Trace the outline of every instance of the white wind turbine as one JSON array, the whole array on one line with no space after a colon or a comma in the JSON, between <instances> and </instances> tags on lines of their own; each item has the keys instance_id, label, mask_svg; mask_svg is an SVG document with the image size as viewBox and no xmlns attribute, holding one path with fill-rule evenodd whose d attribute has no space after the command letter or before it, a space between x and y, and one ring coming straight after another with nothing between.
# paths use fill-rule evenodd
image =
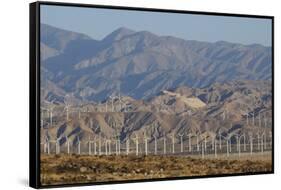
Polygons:
<instances>
[{"instance_id":1,"label":"white wind turbine","mask_svg":"<svg viewBox=\"0 0 281 190\"><path fill-rule=\"evenodd\" d=\"M180 146L181 144L180 148L181 146L181 150L180 150L182 154L183 152L183 135L185 134L178 134L178 135L180 138Z\"/></svg>"},{"instance_id":2,"label":"white wind turbine","mask_svg":"<svg viewBox=\"0 0 281 190\"><path fill-rule=\"evenodd\" d=\"M68 137L66 136L65 135L67 147L67 154L70 154L70 142Z\"/></svg>"},{"instance_id":3,"label":"white wind turbine","mask_svg":"<svg viewBox=\"0 0 281 190\"><path fill-rule=\"evenodd\" d=\"M80 156L81 152L81 145L80 138L81 137L77 136L78 148L78 153Z\"/></svg>"},{"instance_id":4,"label":"white wind turbine","mask_svg":"<svg viewBox=\"0 0 281 190\"><path fill-rule=\"evenodd\" d=\"M115 122L111 125L113 126L111 127L115 129L115 134L113 136L113 140L115 140L115 154L118 155L119 154L120 156L120 148L121 150L120 145L120 136L117 131L117 128L116 128L117 124Z\"/></svg>"},{"instance_id":5,"label":"white wind turbine","mask_svg":"<svg viewBox=\"0 0 281 190\"><path fill-rule=\"evenodd\" d=\"M65 109L66 113L66 121L69 121L69 113L70 105L65 105L64 111Z\"/></svg>"},{"instance_id":6,"label":"white wind turbine","mask_svg":"<svg viewBox=\"0 0 281 190\"><path fill-rule=\"evenodd\" d=\"M115 96L111 95L112 96L109 96L111 100L111 107L112 105L111 110L113 113L115 110L114 104Z\"/></svg>"},{"instance_id":7,"label":"white wind turbine","mask_svg":"<svg viewBox=\"0 0 281 190\"><path fill-rule=\"evenodd\" d=\"M98 142L99 146L99 155L102 155L101 148L101 133L99 133L99 144Z\"/></svg>"},{"instance_id":8,"label":"white wind turbine","mask_svg":"<svg viewBox=\"0 0 281 190\"><path fill-rule=\"evenodd\" d=\"M202 158L203 160L205 156L204 153L205 149L204 151L204 145L202 141L201 146L202 146L201 151Z\"/></svg>"},{"instance_id":9,"label":"white wind turbine","mask_svg":"<svg viewBox=\"0 0 281 190\"><path fill-rule=\"evenodd\" d=\"M69 101L69 95L68 93L65 97L64 101L65 107L64 106L64 111L66 111L66 121L70 120L69 119L69 114L70 104L68 103Z\"/></svg>"},{"instance_id":10,"label":"white wind turbine","mask_svg":"<svg viewBox=\"0 0 281 190\"><path fill-rule=\"evenodd\" d=\"M118 98L119 106L119 112L121 112L122 108L121 96L119 92Z\"/></svg>"},{"instance_id":11,"label":"white wind turbine","mask_svg":"<svg viewBox=\"0 0 281 190\"><path fill-rule=\"evenodd\" d=\"M94 138L94 155L97 155L97 149L96 136Z\"/></svg>"},{"instance_id":12,"label":"white wind turbine","mask_svg":"<svg viewBox=\"0 0 281 190\"><path fill-rule=\"evenodd\" d=\"M48 147L47 144L48 146L48 139L47 135L44 135L44 140L43 144L44 148L44 153L47 153L48 149L47 151Z\"/></svg>"},{"instance_id":13,"label":"white wind turbine","mask_svg":"<svg viewBox=\"0 0 281 190\"><path fill-rule=\"evenodd\" d=\"M130 151L130 141L129 137L127 137L126 142L126 154L129 155Z\"/></svg>"},{"instance_id":14,"label":"white wind turbine","mask_svg":"<svg viewBox=\"0 0 281 190\"><path fill-rule=\"evenodd\" d=\"M105 148L105 155L109 155L108 154L107 144L108 142L106 138L104 142Z\"/></svg>"},{"instance_id":15,"label":"white wind turbine","mask_svg":"<svg viewBox=\"0 0 281 190\"><path fill-rule=\"evenodd\" d=\"M214 139L214 150L215 158L217 158L217 141L215 137Z\"/></svg>"},{"instance_id":16,"label":"white wind turbine","mask_svg":"<svg viewBox=\"0 0 281 190\"><path fill-rule=\"evenodd\" d=\"M90 136L88 138L88 154L91 155L92 155L92 144L93 140L92 142Z\"/></svg>"},{"instance_id":17,"label":"white wind turbine","mask_svg":"<svg viewBox=\"0 0 281 190\"><path fill-rule=\"evenodd\" d=\"M164 149L163 152L165 156L166 154L166 136L165 131L163 137L163 143Z\"/></svg>"},{"instance_id":18,"label":"white wind turbine","mask_svg":"<svg viewBox=\"0 0 281 190\"><path fill-rule=\"evenodd\" d=\"M238 152L240 148L239 141L240 137L239 134L237 134L235 135L236 139L236 148L237 152Z\"/></svg>"},{"instance_id":19,"label":"white wind turbine","mask_svg":"<svg viewBox=\"0 0 281 190\"><path fill-rule=\"evenodd\" d=\"M250 153L252 156L253 150L253 134L251 133L249 134L250 146Z\"/></svg>"},{"instance_id":20,"label":"white wind turbine","mask_svg":"<svg viewBox=\"0 0 281 190\"><path fill-rule=\"evenodd\" d=\"M54 107L50 107L49 109L50 115L50 125L52 128L53 124L53 111Z\"/></svg>"},{"instance_id":21,"label":"white wind turbine","mask_svg":"<svg viewBox=\"0 0 281 190\"><path fill-rule=\"evenodd\" d=\"M199 137L201 136L200 132L198 132L194 135L196 135L196 139L197 149L198 153L200 151L199 142Z\"/></svg>"},{"instance_id":22,"label":"white wind turbine","mask_svg":"<svg viewBox=\"0 0 281 190\"><path fill-rule=\"evenodd\" d=\"M192 152L191 141L192 137L193 137L192 133L191 133L187 134L187 135L189 142L188 147L189 145L189 152Z\"/></svg>"},{"instance_id":23,"label":"white wind turbine","mask_svg":"<svg viewBox=\"0 0 281 190\"><path fill-rule=\"evenodd\" d=\"M59 137L58 139L57 137L56 144L56 154L60 154L60 143L61 137Z\"/></svg>"},{"instance_id":24,"label":"white wind turbine","mask_svg":"<svg viewBox=\"0 0 281 190\"><path fill-rule=\"evenodd\" d=\"M47 111L48 113L48 109L41 106L40 109L41 119L41 124L40 122L41 125L42 130L44 126L44 111Z\"/></svg>"},{"instance_id":25,"label":"white wind turbine","mask_svg":"<svg viewBox=\"0 0 281 190\"><path fill-rule=\"evenodd\" d=\"M172 152L174 155L175 151L175 136L174 132L173 132L170 137L171 137L172 143Z\"/></svg>"},{"instance_id":26,"label":"white wind turbine","mask_svg":"<svg viewBox=\"0 0 281 190\"><path fill-rule=\"evenodd\" d=\"M52 101L48 103L48 109L47 110L49 111L49 115L50 127L54 126L53 125L53 111L55 106L53 104L54 100L52 100Z\"/></svg>"},{"instance_id":27,"label":"white wind turbine","mask_svg":"<svg viewBox=\"0 0 281 190\"><path fill-rule=\"evenodd\" d=\"M149 138L146 136L146 132L144 130L144 135L145 149L145 155L148 155L148 142Z\"/></svg>"},{"instance_id":28,"label":"white wind turbine","mask_svg":"<svg viewBox=\"0 0 281 190\"><path fill-rule=\"evenodd\" d=\"M227 157L229 157L229 154L232 152L231 147L231 140L232 136L230 135L229 135L226 137L225 138L227 145Z\"/></svg>"},{"instance_id":29,"label":"white wind turbine","mask_svg":"<svg viewBox=\"0 0 281 190\"><path fill-rule=\"evenodd\" d=\"M47 144L47 154L50 154L50 137L46 136Z\"/></svg>"},{"instance_id":30,"label":"white wind turbine","mask_svg":"<svg viewBox=\"0 0 281 190\"><path fill-rule=\"evenodd\" d=\"M134 137L136 148L136 152L135 150L136 155L137 157L139 153L138 148L139 143L138 140L138 136L139 135L135 134L135 139Z\"/></svg>"},{"instance_id":31,"label":"white wind turbine","mask_svg":"<svg viewBox=\"0 0 281 190\"><path fill-rule=\"evenodd\" d=\"M244 140L244 152L246 149L245 144L245 134L244 134L240 136L238 140L239 145L238 154L240 158L241 150L241 138L243 138Z\"/></svg>"},{"instance_id":32,"label":"white wind turbine","mask_svg":"<svg viewBox=\"0 0 281 190\"><path fill-rule=\"evenodd\" d=\"M154 149L154 154L157 155L157 138L156 134L153 135L154 139L154 146L155 144Z\"/></svg>"}]
</instances>

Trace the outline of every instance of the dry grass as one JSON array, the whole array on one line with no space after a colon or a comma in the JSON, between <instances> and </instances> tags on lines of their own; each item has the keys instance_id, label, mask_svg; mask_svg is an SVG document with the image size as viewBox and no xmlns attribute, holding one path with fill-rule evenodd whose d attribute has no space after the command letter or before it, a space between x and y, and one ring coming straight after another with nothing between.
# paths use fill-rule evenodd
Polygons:
<instances>
[{"instance_id":1,"label":"dry grass","mask_svg":"<svg viewBox=\"0 0 281 190\"><path fill-rule=\"evenodd\" d=\"M204 159L187 157L173 156L122 156L98 156L76 155L41 155L41 181L42 185L79 183L94 182L124 180L131 180L144 179L161 178L185 176L195 176L237 173L260 172L266 172L271 171L271 159L259 160L235 160L213 159Z\"/></svg>"}]
</instances>

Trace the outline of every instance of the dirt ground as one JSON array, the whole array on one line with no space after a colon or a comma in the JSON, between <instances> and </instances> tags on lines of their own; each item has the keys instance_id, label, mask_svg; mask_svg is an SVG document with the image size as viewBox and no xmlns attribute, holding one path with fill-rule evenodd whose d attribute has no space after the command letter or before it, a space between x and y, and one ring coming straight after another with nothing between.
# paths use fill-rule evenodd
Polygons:
<instances>
[{"instance_id":1,"label":"dirt ground","mask_svg":"<svg viewBox=\"0 0 281 190\"><path fill-rule=\"evenodd\" d=\"M186 176L196 176L213 175L239 173L264 172L270 172L272 168L271 156L263 155L260 161L255 155L253 160L250 157L238 160L236 159L230 159L226 160L224 157L216 159L212 158L205 158L205 159L180 156L114 156L116 155L108 156L69 155L41 155L41 181L42 185L68 184L77 183L82 183L110 181L149 179Z\"/></svg>"}]
</instances>

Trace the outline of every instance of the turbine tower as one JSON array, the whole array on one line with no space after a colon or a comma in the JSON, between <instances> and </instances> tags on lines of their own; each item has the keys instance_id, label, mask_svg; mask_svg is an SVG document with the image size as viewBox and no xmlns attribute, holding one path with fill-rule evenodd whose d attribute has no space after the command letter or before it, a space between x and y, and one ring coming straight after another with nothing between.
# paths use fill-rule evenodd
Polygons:
<instances>
[{"instance_id":1,"label":"turbine tower","mask_svg":"<svg viewBox=\"0 0 281 190\"><path fill-rule=\"evenodd\" d=\"M172 152L174 155L175 151L175 145L174 147L175 143L175 134L173 133L171 134L172 144Z\"/></svg>"},{"instance_id":2,"label":"turbine tower","mask_svg":"<svg viewBox=\"0 0 281 190\"><path fill-rule=\"evenodd\" d=\"M154 139L154 154L157 155L157 138L156 134L153 135Z\"/></svg>"},{"instance_id":3,"label":"turbine tower","mask_svg":"<svg viewBox=\"0 0 281 190\"><path fill-rule=\"evenodd\" d=\"M138 136L139 135L135 134L135 139L134 137L136 148L136 156L138 156L138 144L139 144L138 140Z\"/></svg>"},{"instance_id":4,"label":"turbine tower","mask_svg":"<svg viewBox=\"0 0 281 190\"><path fill-rule=\"evenodd\" d=\"M130 141L129 136L126 140L126 154L129 155L130 151Z\"/></svg>"},{"instance_id":5,"label":"turbine tower","mask_svg":"<svg viewBox=\"0 0 281 190\"><path fill-rule=\"evenodd\" d=\"M81 146L80 137L78 135L78 153L80 156L81 152Z\"/></svg>"},{"instance_id":6,"label":"turbine tower","mask_svg":"<svg viewBox=\"0 0 281 190\"><path fill-rule=\"evenodd\" d=\"M187 134L187 135L189 142L189 152L193 151L191 150L192 148L191 147L191 143L192 133L191 133Z\"/></svg>"},{"instance_id":7,"label":"turbine tower","mask_svg":"<svg viewBox=\"0 0 281 190\"><path fill-rule=\"evenodd\" d=\"M145 155L148 155L148 142L149 138L146 136L146 132L144 130L144 135L145 149Z\"/></svg>"},{"instance_id":8,"label":"turbine tower","mask_svg":"<svg viewBox=\"0 0 281 190\"><path fill-rule=\"evenodd\" d=\"M178 135L180 138L181 149L181 153L183 153L183 134L178 134Z\"/></svg>"},{"instance_id":9,"label":"turbine tower","mask_svg":"<svg viewBox=\"0 0 281 190\"><path fill-rule=\"evenodd\" d=\"M69 140L67 136L65 136L66 140L67 148L67 154L70 154L70 144Z\"/></svg>"},{"instance_id":10,"label":"turbine tower","mask_svg":"<svg viewBox=\"0 0 281 190\"><path fill-rule=\"evenodd\" d=\"M90 137L89 135L88 142L88 151L89 155L92 155L92 147L91 146L92 142Z\"/></svg>"},{"instance_id":11,"label":"turbine tower","mask_svg":"<svg viewBox=\"0 0 281 190\"><path fill-rule=\"evenodd\" d=\"M165 131L163 137L163 143L164 149L163 152L165 156L166 153L166 136Z\"/></svg>"}]
</instances>

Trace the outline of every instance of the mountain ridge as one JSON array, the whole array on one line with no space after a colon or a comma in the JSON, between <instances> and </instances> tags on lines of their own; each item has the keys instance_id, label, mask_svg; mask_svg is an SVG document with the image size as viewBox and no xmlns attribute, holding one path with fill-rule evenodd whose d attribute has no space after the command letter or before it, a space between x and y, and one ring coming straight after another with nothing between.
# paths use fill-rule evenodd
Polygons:
<instances>
[{"instance_id":1,"label":"mountain ridge","mask_svg":"<svg viewBox=\"0 0 281 190\"><path fill-rule=\"evenodd\" d=\"M222 41L214 43L186 40L170 36L159 36L147 31L135 31L122 27L115 30L100 41L91 39L85 36L77 34L69 34L66 40L58 43L61 48L58 54L44 59L42 65L49 72L48 79L69 93L74 93L77 98L82 98L90 100L101 100L116 92L121 92L137 99L150 98L163 90L179 86L200 87L205 87L216 82L226 82L240 79L249 80L270 80L272 76L271 73L271 63L272 55L269 47L254 44L248 45L236 44ZM53 37L65 31L54 31L54 34L42 33L46 35L44 39L48 39L48 35ZM54 39L49 43L43 43L47 45L53 43Z\"/></svg>"}]
</instances>

